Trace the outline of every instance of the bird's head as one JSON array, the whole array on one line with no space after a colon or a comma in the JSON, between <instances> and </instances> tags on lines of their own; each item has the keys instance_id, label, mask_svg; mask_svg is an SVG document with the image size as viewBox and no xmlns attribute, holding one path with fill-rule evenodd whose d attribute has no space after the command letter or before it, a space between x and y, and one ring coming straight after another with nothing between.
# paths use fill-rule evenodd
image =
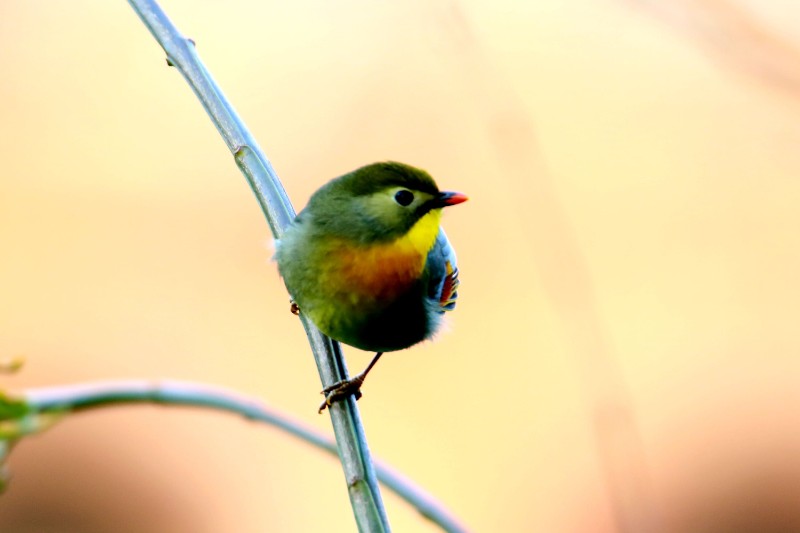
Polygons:
<instances>
[{"instance_id":1,"label":"bird's head","mask_svg":"<svg viewBox=\"0 0 800 533\"><path fill-rule=\"evenodd\" d=\"M306 209L311 215L318 230L363 244L368 244L392 241L406 235L424 218L423 224L435 226L437 232L441 208L466 201L467 197L461 193L440 191L432 178L427 172L405 164L394 162L381 162L362 167L333 180L318 190L312 197Z\"/></svg>"}]
</instances>

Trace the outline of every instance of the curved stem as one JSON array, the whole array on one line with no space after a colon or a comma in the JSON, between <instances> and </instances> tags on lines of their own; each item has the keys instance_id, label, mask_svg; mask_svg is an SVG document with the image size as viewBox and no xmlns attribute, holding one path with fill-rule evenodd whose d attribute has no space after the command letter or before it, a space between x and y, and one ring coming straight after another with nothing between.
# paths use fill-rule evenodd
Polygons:
<instances>
[{"instance_id":1,"label":"curved stem","mask_svg":"<svg viewBox=\"0 0 800 533\"><path fill-rule=\"evenodd\" d=\"M129 0L130 4L167 54L168 63L176 68L189 84L213 121L253 190L266 217L274 236L279 238L295 214L283 187L269 161L210 75L197 55L193 41L183 38L155 0ZM360 532L381 532L390 530L359 413L354 399L350 398L333 405L329 411L349 492L352 507ZM323 388L348 377L338 344L321 334L311 322L303 320L320 376Z\"/></svg>"},{"instance_id":2,"label":"curved stem","mask_svg":"<svg viewBox=\"0 0 800 533\"><path fill-rule=\"evenodd\" d=\"M215 409L240 415L250 420L270 425L335 456L337 452L336 444L331 439L252 398L222 388L174 380L121 380L53 387L34 388L25 390L22 399L31 411L44 414L50 413L75 412L121 404L154 403L171 406L191 406ZM450 533L466 533L466 528L436 500L406 477L376 460L375 469L379 481L443 530Z\"/></svg>"}]
</instances>

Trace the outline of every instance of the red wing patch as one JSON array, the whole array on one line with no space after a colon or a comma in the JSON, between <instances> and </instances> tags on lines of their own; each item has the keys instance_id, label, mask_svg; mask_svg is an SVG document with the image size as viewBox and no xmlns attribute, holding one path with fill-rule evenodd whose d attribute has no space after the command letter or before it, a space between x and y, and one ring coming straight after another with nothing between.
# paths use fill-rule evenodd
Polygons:
<instances>
[{"instance_id":1,"label":"red wing patch","mask_svg":"<svg viewBox=\"0 0 800 533\"><path fill-rule=\"evenodd\" d=\"M439 301L441 307L443 311L450 311L455 308L457 297L457 290L459 285L458 274L458 269L453 267L450 261L446 261L446 276L442 288Z\"/></svg>"}]
</instances>

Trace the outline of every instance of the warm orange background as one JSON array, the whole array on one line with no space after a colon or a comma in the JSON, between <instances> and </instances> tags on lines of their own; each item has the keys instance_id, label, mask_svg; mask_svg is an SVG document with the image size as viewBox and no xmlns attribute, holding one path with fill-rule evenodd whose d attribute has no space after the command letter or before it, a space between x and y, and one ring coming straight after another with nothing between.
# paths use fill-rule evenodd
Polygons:
<instances>
[{"instance_id":1,"label":"warm orange background","mask_svg":"<svg viewBox=\"0 0 800 533\"><path fill-rule=\"evenodd\" d=\"M444 223L459 255L462 283L458 309L438 341L385 357L371 376L359 403L372 451L438 496L469 528L482 532L615 532L615 503L627 522L652 507L666 531L766 531L759 513L778 521L780 531L800 530L800 386L800 282L800 86L794 45L800 46L800 8L793 2L554 0L530 2L202 2L173 0L163 6L183 32L197 41L199 52L274 164L298 209L322 182L367 162L392 158L427 168L444 187L469 193L471 202L448 210ZM329 417L316 415L320 384L300 323L288 312L287 295L271 262L268 229L245 181L195 98L125 1L39 2L4 0L0 10L0 356L24 354L29 362L19 375L0 379L4 390L114 378L175 378L218 384L252 395L328 433ZM128 406L77 416L15 448L10 463L14 478L0 505L0 529L5 532L351 532L354 527L339 462L268 428L210 411ZM435 531L402 502L384 492L389 517L396 531ZM350 370L363 368L370 355L347 349Z\"/></svg>"}]
</instances>

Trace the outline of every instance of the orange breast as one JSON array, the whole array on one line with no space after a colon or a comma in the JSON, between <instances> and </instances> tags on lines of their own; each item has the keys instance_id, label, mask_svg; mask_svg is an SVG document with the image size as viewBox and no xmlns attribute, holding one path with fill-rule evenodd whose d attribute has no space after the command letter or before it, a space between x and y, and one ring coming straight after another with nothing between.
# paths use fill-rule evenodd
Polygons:
<instances>
[{"instance_id":1,"label":"orange breast","mask_svg":"<svg viewBox=\"0 0 800 533\"><path fill-rule=\"evenodd\" d=\"M383 300L391 300L406 291L421 275L425 265L426 257L413 247L403 246L396 242L366 247L359 247L343 243L333 254L330 275L338 279L327 280L353 296L365 296Z\"/></svg>"}]
</instances>

